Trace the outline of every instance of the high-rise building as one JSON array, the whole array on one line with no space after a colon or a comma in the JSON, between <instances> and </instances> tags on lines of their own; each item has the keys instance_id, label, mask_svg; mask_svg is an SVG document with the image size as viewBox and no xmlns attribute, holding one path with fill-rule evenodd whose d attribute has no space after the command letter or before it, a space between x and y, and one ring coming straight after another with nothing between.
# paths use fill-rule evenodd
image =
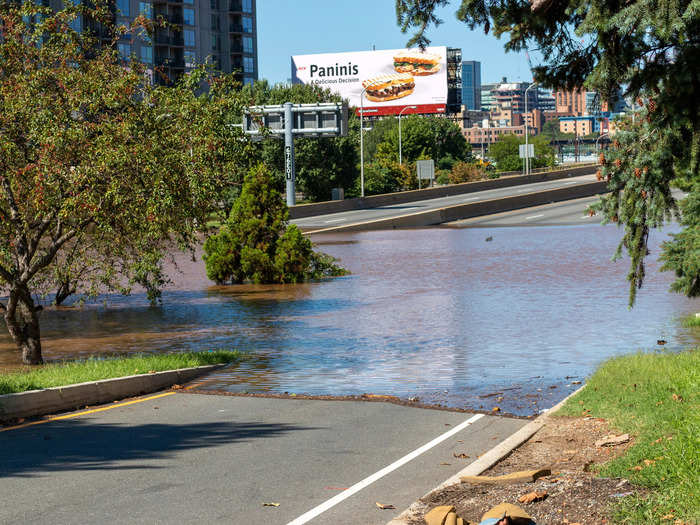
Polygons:
<instances>
[{"instance_id":1,"label":"high-rise building","mask_svg":"<svg viewBox=\"0 0 700 525\"><path fill-rule=\"evenodd\" d=\"M167 23L167 27L156 27L153 38L143 35L126 35L118 44L119 51L126 58L134 54L136 58L154 68L154 82L169 83L197 64L210 63L218 70L226 73L237 72L244 83L252 83L258 76L256 14L256 0L115 0L117 23L128 23L140 14L156 20L161 18Z\"/></svg>"},{"instance_id":2,"label":"high-rise building","mask_svg":"<svg viewBox=\"0 0 700 525\"><path fill-rule=\"evenodd\" d=\"M462 70L461 65L462 53L461 48L448 48L446 52L447 80L447 86L448 90L447 95L446 114L456 114L460 112L462 104Z\"/></svg>"},{"instance_id":3,"label":"high-rise building","mask_svg":"<svg viewBox=\"0 0 700 525\"><path fill-rule=\"evenodd\" d=\"M462 61L462 105L469 110L479 110L482 108L481 93L481 65L479 61Z\"/></svg>"}]
</instances>

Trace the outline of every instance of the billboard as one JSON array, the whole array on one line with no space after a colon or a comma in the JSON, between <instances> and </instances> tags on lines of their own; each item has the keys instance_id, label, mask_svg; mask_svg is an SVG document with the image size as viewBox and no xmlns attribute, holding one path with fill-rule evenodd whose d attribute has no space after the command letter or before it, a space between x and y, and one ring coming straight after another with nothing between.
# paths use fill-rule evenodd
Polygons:
<instances>
[{"instance_id":1,"label":"billboard","mask_svg":"<svg viewBox=\"0 0 700 525\"><path fill-rule=\"evenodd\" d=\"M363 105L365 116L397 114L403 110L403 114L414 113L445 113L447 97L446 47L428 47L423 52L417 49L404 49L306 55L293 56L291 60L292 78L293 83L313 84L330 89L349 101L358 110ZM407 109L408 105L417 107Z\"/></svg>"}]
</instances>

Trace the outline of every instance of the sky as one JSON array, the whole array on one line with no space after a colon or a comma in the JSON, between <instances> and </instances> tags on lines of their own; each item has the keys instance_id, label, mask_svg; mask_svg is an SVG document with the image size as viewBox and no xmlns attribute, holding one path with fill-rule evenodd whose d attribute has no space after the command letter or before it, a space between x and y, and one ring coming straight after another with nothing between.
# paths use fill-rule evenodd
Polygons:
<instances>
[{"instance_id":1,"label":"sky","mask_svg":"<svg viewBox=\"0 0 700 525\"><path fill-rule=\"evenodd\" d=\"M291 55L359 51L403 48L411 35L402 33L396 23L395 0L257 0L258 59L259 78L275 83L288 81L291 77ZM430 45L462 48L462 60L476 60L481 62L481 83L498 82L505 76L510 81L532 81L532 76L524 53L505 53L503 40L484 34L482 30L470 31L468 27L457 20L455 14L460 0L452 0L449 5L439 11L438 16L445 22L440 26L429 30Z\"/></svg>"}]
</instances>

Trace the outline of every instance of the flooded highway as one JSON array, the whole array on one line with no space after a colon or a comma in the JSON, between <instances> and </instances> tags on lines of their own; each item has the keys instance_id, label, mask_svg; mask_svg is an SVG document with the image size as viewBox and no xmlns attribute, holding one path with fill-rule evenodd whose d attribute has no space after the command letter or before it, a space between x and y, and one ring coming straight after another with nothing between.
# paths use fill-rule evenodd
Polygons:
<instances>
[{"instance_id":1,"label":"flooded highway","mask_svg":"<svg viewBox=\"0 0 700 525\"><path fill-rule=\"evenodd\" d=\"M490 410L497 406L503 411L526 416L550 406L574 389L601 361L610 356L641 350L674 351L697 342L695 333L681 326L680 318L696 311L693 301L667 291L672 275L657 272L658 245L668 233L653 232L646 282L632 311L627 308L626 258L614 263L609 260L621 236L616 226L585 225L525 227L441 228L314 235L318 248L339 258L352 276L301 285L213 287L206 278L202 261L179 257L173 284L164 293L162 306L150 307L141 293L129 297L109 296L81 307L46 308L41 317L44 354L47 360L133 352L155 352L231 348L252 354L250 359L216 374L200 388L233 392L326 395L388 394L451 407ZM4 328L0 338L0 366L12 366L19 358ZM664 348L656 345L658 339L668 341Z\"/></svg>"}]
</instances>

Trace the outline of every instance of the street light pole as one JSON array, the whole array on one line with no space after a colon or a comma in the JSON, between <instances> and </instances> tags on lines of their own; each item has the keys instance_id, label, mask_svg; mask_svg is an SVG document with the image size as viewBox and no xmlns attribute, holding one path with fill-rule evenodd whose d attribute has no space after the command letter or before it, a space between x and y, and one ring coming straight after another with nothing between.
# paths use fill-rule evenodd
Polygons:
<instances>
[{"instance_id":1,"label":"street light pole","mask_svg":"<svg viewBox=\"0 0 700 525\"><path fill-rule=\"evenodd\" d=\"M361 165L361 197L364 198L364 154L363 137L364 121L363 123L364 111L363 102L365 91L366 93L367 88L364 88L361 93L360 97L361 101L360 118L360 143Z\"/></svg>"},{"instance_id":2,"label":"street light pole","mask_svg":"<svg viewBox=\"0 0 700 525\"><path fill-rule=\"evenodd\" d=\"M529 170L530 162L529 164L528 137L528 121L527 117L528 109L528 99L527 95L529 90L533 87L537 85L537 82L533 82L528 88L526 88L524 96L525 100L525 146L525 175L529 175Z\"/></svg>"},{"instance_id":3,"label":"street light pole","mask_svg":"<svg viewBox=\"0 0 700 525\"><path fill-rule=\"evenodd\" d=\"M418 107L414 105L415 106L407 106L402 109L399 113L398 115L399 127L399 163L401 166L402 162L402 145L401 122L401 114L408 109L415 109Z\"/></svg>"}]
</instances>

